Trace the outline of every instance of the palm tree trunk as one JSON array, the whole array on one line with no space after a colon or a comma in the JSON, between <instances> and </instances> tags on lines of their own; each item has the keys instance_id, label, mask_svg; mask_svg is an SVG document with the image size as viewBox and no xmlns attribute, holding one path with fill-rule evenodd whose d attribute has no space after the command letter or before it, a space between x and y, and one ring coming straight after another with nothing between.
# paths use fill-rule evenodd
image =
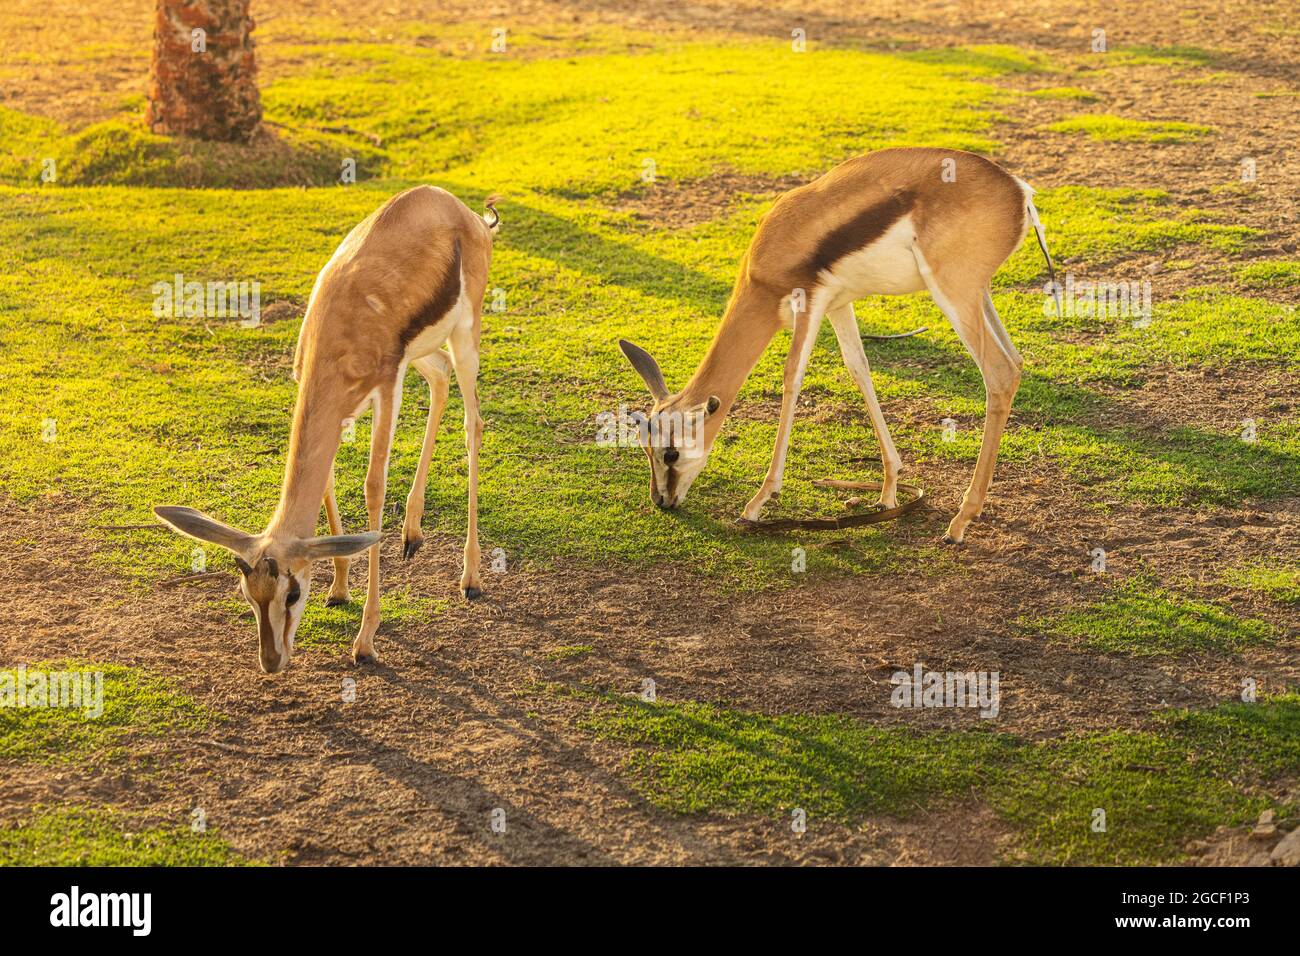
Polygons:
<instances>
[{"instance_id":1,"label":"palm tree trunk","mask_svg":"<svg viewBox=\"0 0 1300 956\"><path fill-rule=\"evenodd\" d=\"M147 122L153 132L168 135L183 135L218 141L247 141L257 129L261 116L252 36L254 24L249 12L250 0L157 0Z\"/></svg>"}]
</instances>

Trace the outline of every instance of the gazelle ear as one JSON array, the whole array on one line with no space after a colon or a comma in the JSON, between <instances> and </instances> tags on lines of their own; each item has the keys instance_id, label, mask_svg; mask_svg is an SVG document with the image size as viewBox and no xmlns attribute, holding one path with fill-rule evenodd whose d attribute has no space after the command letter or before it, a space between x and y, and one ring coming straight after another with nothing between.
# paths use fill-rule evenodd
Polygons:
<instances>
[{"instance_id":1,"label":"gazelle ear","mask_svg":"<svg viewBox=\"0 0 1300 956\"><path fill-rule=\"evenodd\" d=\"M233 552L243 571L247 566L247 560L256 537L218 521L192 508L175 506L160 506L154 508L154 513L162 522L183 535L208 543L214 544Z\"/></svg>"},{"instance_id":2,"label":"gazelle ear","mask_svg":"<svg viewBox=\"0 0 1300 956\"><path fill-rule=\"evenodd\" d=\"M669 393L664 377L657 363L649 353L628 341L620 339L619 346L634 369L638 373L656 401L661 401L667 397Z\"/></svg>"},{"instance_id":3,"label":"gazelle ear","mask_svg":"<svg viewBox=\"0 0 1300 956\"><path fill-rule=\"evenodd\" d=\"M383 535L378 531L318 537L302 540L301 544L306 556L309 560L350 557L368 549L378 543Z\"/></svg>"}]
</instances>

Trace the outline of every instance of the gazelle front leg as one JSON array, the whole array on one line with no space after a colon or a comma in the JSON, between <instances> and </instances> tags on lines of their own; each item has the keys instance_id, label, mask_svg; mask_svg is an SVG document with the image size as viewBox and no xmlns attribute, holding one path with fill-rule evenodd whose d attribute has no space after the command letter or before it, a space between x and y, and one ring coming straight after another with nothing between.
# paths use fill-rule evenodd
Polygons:
<instances>
[{"instance_id":1,"label":"gazelle front leg","mask_svg":"<svg viewBox=\"0 0 1300 956\"><path fill-rule=\"evenodd\" d=\"M351 562L349 558L333 558L334 573L326 601L327 608L349 603L350 597L348 578ZM335 485L334 466L331 464L324 499L324 504L327 520L331 535L339 535L343 533L340 515L335 496Z\"/></svg>"},{"instance_id":2,"label":"gazelle front leg","mask_svg":"<svg viewBox=\"0 0 1300 956\"><path fill-rule=\"evenodd\" d=\"M479 316L476 308L472 327L460 326L453 332L450 343L451 360L463 400L468 466L467 534L460 587L463 596L468 600L475 600L481 595L480 552L477 523L478 458L482 440L483 424L479 411L476 383L479 366Z\"/></svg>"},{"instance_id":3,"label":"gazelle front leg","mask_svg":"<svg viewBox=\"0 0 1300 956\"><path fill-rule=\"evenodd\" d=\"M365 494L368 516L368 530L381 531L388 464L394 432L402 394L402 376L400 371L388 394L379 393L375 395L370 454L365 484ZM367 593L360 630L353 644L353 658L356 663L378 663L378 656L374 648L374 638L380 623L380 545L377 541L368 551L368 572Z\"/></svg>"},{"instance_id":4,"label":"gazelle front leg","mask_svg":"<svg viewBox=\"0 0 1300 956\"><path fill-rule=\"evenodd\" d=\"M897 507L897 482L901 461L895 447L877 397L852 304L839 309L828 312L829 321L834 329L845 364L866 401L870 419L880 447L882 466L882 488L878 504L885 508Z\"/></svg>"},{"instance_id":5,"label":"gazelle front leg","mask_svg":"<svg viewBox=\"0 0 1300 956\"><path fill-rule=\"evenodd\" d=\"M429 466L434 449L436 436L449 394L449 377L451 370L449 356L439 349L428 356L413 360L412 364L428 382L430 390L430 405L421 455L410 491L407 498L403 526L403 559L410 560L423 544L421 523L425 508L425 496Z\"/></svg>"},{"instance_id":6,"label":"gazelle front leg","mask_svg":"<svg viewBox=\"0 0 1300 956\"><path fill-rule=\"evenodd\" d=\"M809 312L796 314L791 346L785 364L781 413L773 454L768 471L760 488L747 504L742 514L742 521L757 521L764 506L771 497L780 492L787 452L800 389L822 319L822 312Z\"/></svg>"}]
</instances>

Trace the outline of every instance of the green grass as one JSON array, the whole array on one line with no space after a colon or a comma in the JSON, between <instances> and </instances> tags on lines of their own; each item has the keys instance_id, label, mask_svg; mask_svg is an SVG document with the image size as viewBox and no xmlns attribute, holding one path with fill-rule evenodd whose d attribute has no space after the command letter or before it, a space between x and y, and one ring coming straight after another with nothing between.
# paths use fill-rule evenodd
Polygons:
<instances>
[{"instance_id":1,"label":"green grass","mask_svg":"<svg viewBox=\"0 0 1300 956\"><path fill-rule=\"evenodd\" d=\"M577 644L558 647L547 651L544 656L549 660L557 661L584 657L590 654L594 649L593 645L587 644Z\"/></svg>"},{"instance_id":2,"label":"green grass","mask_svg":"<svg viewBox=\"0 0 1300 956\"><path fill-rule=\"evenodd\" d=\"M1269 642L1275 638L1274 627L1263 621L1239 616L1224 607L1188 598L1139 582L1131 582L1109 597L1082 608L1024 622L1030 629L1050 637L1075 641L1093 650L1111 653L1125 653L1142 657L1196 653L1235 653L1253 645Z\"/></svg>"},{"instance_id":3,"label":"green grass","mask_svg":"<svg viewBox=\"0 0 1300 956\"><path fill-rule=\"evenodd\" d=\"M0 866L230 866L246 864L211 827L203 834L194 833L189 826L140 826L116 811L73 807L38 808L21 824L0 828Z\"/></svg>"},{"instance_id":4,"label":"green grass","mask_svg":"<svg viewBox=\"0 0 1300 956\"><path fill-rule=\"evenodd\" d=\"M89 708L18 706L0 706L0 759L52 762L71 762L118 746L133 736L165 736L172 733L200 729L210 724L215 717L167 680L135 668L95 662L63 661L27 665L27 672L78 671L102 672L102 713L95 717ZM17 668L0 670L0 686L17 679Z\"/></svg>"},{"instance_id":5,"label":"green grass","mask_svg":"<svg viewBox=\"0 0 1300 956\"><path fill-rule=\"evenodd\" d=\"M281 183L336 181L342 157L354 156L362 176L426 177L452 170L461 184L509 190L525 187L571 197L624 190L639 185L646 158L652 159L661 178L704 176L722 163L750 173L821 169L854 153L890 145L925 143L989 151L990 104L1006 95L973 79L1015 69L1018 61L982 55L972 63L940 66L918 57L826 49L804 56L768 42L675 45L636 54L595 53L570 58L451 58L418 47L372 43L351 44L323 66L279 80L263 90L264 111L283 141L280 156L294 167ZM41 156L65 156L63 183L193 184L207 168L217 184L260 185L253 166L228 149L175 146L113 121L70 138L24 130L3 148L17 157L7 165L9 182L35 182ZM448 96L451 90L491 90L491 96ZM326 129L350 129L344 136L321 133Z\"/></svg>"},{"instance_id":6,"label":"green grass","mask_svg":"<svg viewBox=\"0 0 1300 956\"><path fill-rule=\"evenodd\" d=\"M583 720L582 727L597 736L636 746L626 767L655 804L673 812L763 813L801 808L811 816L830 817L874 813L902 814L942 797L957 797L979 784L984 776L983 767L1007 761L1010 743L1002 737L982 732L917 735L905 730L878 728L844 716L763 715L704 704L650 704L628 699Z\"/></svg>"},{"instance_id":7,"label":"green grass","mask_svg":"<svg viewBox=\"0 0 1300 956\"><path fill-rule=\"evenodd\" d=\"M263 305L306 302L315 274L350 227L396 190L420 180L443 184L475 206L490 189L507 189L491 285L506 292L506 311L486 314L481 391L487 423L479 493L484 548L503 547L511 563L562 559L647 567L670 562L742 587L806 581L790 571L794 546L808 550L808 575L943 571L947 560L936 548L897 546L892 527L789 539L739 534L732 522L764 474L776 425L773 417L732 419L684 510L664 515L650 505L640 451L596 447L596 413L646 399L614 343L625 336L652 350L673 385L685 381L715 328L741 255L771 197L740 196L714 219L683 230L651 227L616 208L618 193L653 189L638 179L648 154L663 178L704 176L723 165L764 176L817 171L859 151L899 142L931 142L988 150L996 106L1008 95L986 79L1048 67L1034 56L1000 48L898 53L827 48L799 56L780 44L637 37L634 54L606 31L569 56L544 36L519 38L531 55L506 58L414 46L432 34L424 26L385 45L350 34L342 45L323 22L311 21L302 42L329 43L330 67L283 69L264 93L279 138L338 136L369 145L361 176L405 176L321 189L204 190L108 186L0 188L0 242L15 266L0 275L0 400L16 412L0 421L0 492L17 505L55 496L86 504L93 525L148 523L153 504L191 504L248 530L262 527L277 497L294 390L289 373L297 321L244 330L234 319L155 318L152 285L172 278L259 281ZM1049 457L1095 499L1202 505L1286 496L1300 487L1300 429L1288 418L1262 423L1259 443L1172 423L1116 425L1113 388L1138 386L1152 361L1202 367L1249 361L1255 377L1294 367L1300 343L1293 312L1267 301L1205 293L1156 303L1156 322L1140 332L1122 321L1044 315L1042 258L1031 241L998 274L998 306L1028 363L1003 461ZM973 463L984 392L975 367L924 295L864 302L863 325L888 332L929 324L925 338L871 345L877 386L889 412L909 402L921 426L895 428L895 439L923 478L927 462L947 457ZM1232 256L1254 241L1252 231L1175 204L1165 192L1079 188L1045 190L1037 197L1056 257L1122 272L1125 256L1197 245ZM841 495L809 485L811 477L873 477L873 443L863 405L825 329L805 385L822 423L797 422L783 497L774 515L837 512ZM96 560L141 582L189 571L192 543L161 531L104 532ZM431 469L426 530L459 536L464 528L465 464L454 396ZM141 132L106 137L81 160L94 181L171 183L172 154L151 154ZM390 472L389 500L400 500L418 455L427 389L411 376ZM339 498L348 527L362 527L367 421L339 455ZM36 157L65 133L16 113L0 129L0 153ZM741 401L777 404L786 333L780 334L741 393ZM940 421L954 415L964 422L957 443L942 443ZM492 89L492 97L449 97L449 89ZM454 46L477 36L458 27L445 35ZM55 441L41 440L44 420L56 423ZM350 622L333 622L337 642Z\"/></svg>"},{"instance_id":8,"label":"green grass","mask_svg":"<svg viewBox=\"0 0 1300 956\"><path fill-rule=\"evenodd\" d=\"M1105 114L1091 114L1074 117L1051 124L1046 128L1052 132L1071 133L1083 133L1096 140L1118 142L1175 143L1189 142L1213 132L1212 128L1206 125L1176 121L1149 121L1129 119Z\"/></svg>"},{"instance_id":9,"label":"green grass","mask_svg":"<svg viewBox=\"0 0 1300 956\"><path fill-rule=\"evenodd\" d=\"M264 303L300 300L335 239L390 191L359 187L325 193L134 190L15 192L0 219L0 243L17 250L26 274L0 278L4 372L0 393L25 412L0 425L0 485L21 501L57 492L106 501L99 524L139 524L155 503L187 503L248 529L262 526L278 490L293 390L289 372L296 323L245 330L232 321L153 318L151 285L173 275L258 278ZM727 578L788 579L791 546L818 547L815 535L795 543L736 534L730 522L766 468L774 422L733 419L687 510L666 517L650 508L639 454L594 446L595 414L622 401L641 402L641 388L613 345L624 334L657 352L672 382L682 382L707 342L761 203L687 232L685 245L672 236L628 233L620 216L565 200L538 198L510 205L493 281L508 291L506 313L487 315L483 393L488 422L481 493L485 538L515 558L557 554L640 563L680 561ZM1191 365L1246 358L1267 362L1292 361L1297 332L1282 308L1251 300L1190 300L1157 305L1160 318L1145 334L1120 328L1115 342L1085 347L1057 343L1058 320L1042 315L1042 298L1026 295L998 301L1013 334L1032 358L1017 408L1041 422L1041 431L1007 435L1007 458L1041 447L1068 464L1093 462L1137 499L1192 501L1282 494L1296 482L1289 444L1232 447L1223 437L1125 435L1095 424L1107 401L1087 391L1088 381L1138 380L1144 362L1173 352ZM887 330L931 324L925 339L879 346L876 380L884 398L921 397L933 406L934 433L895 435L912 453L974 455L973 446L940 444L937 423L952 412L982 408L979 376L926 298L913 296L869 303L863 321ZM1041 199L1055 246L1075 255L1109 259L1129 248L1241 243L1241 232L1167 209L1164 194L1067 190ZM862 473L844 460L872 447L861 403L825 331L809 374L808 393L845 411L820 431L797 426L783 508L811 512L837 507L835 494L810 488L800 476ZM464 467L454 398L435 458L427 527L458 533L463 521ZM190 544L159 532L111 534L121 549L106 553L116 569L146 576L182 573L190 566ZM935 552L893 549L888 531L855 534L855 548L813 553L812 573L916 568ZM412 376L391 470L394 497L415 466L427 393ZM361 526L367 427L340 453L340 500L351 527ZM762 361L741 397L775 399L784 333ZM1038 252L1026 248L1006 268L1008 277L1039 278ZM1205 469L1206 441L1232 449L1233 473ZM574 315L574 334L557 341L541 316ZM588 507L592 481L605 488L603 509ZM57 422L56 442L40 441L44 418ZM111 383L117 402L101 401L103 382ZM195 215L209 225L200 235L188 231ZM1070 320L1066 327L1096 328L1096 320ZM90 275L76 264L85 258L100 263ZM66 288L79 293L51 298L44 290ZM1107 463L1119 455L1129 465L1118 472Z\"/></svg>"},{"instance_id":10,"label":"green grass","mask_svg":"<svg viewBox=\"0 0 1300 956\"><path fill-rule=\"evenodd\" d=\"M1121 261L1132 253L1168 250L1184 245L1201 245L1223 253L1240 254L1258 234L1248 227L1215 222L1204 210L1177 206L1167 192L1160 190L1072 186L1040 191L1034 199L1046 226L1049 247L1055 260L1062 265L1058 272L1062 282L1073 260L1094 264L1120 263L1109 278L1113 281L1133 281L1149 277L1128 274ZM995 279L995 287L1045 282L1048 274L1037 243L1027 242L1011 257Z\"/></svg>"},{"instance_id":11,"label":"green grass","mask_svg":"<svg viewBox=\"0 0 1300 956\"><path fill-rule=\"evenodd\" d=\"M1300 697L1291 693L1252 704L1226 703L1202 712L1174 711L1160 714L1156 731L1120 731L1073 736L1020 749L1018 760L987 796L991 807L1018 830L1018 844L1008 860L1034 864L1136 865L1179 861L1185 843L1212 833L1218 826L1238 826L1255 819L1262 810L1272 807L1285 817L1295 813L1292 805L1276 805L1264 795L1267 781L1286 780L1300 760ZM1105 812L1106 832L1094 832L1091 825L1097 808Z\"/></svg>"},{"instance_id":12,"label":"green grass","mask_svg":"<svg viewBox=\"0 0 1300 956\"><path fill-rule=\"evenodd\" d=\"M1300 286L1300 261L1263 261L1250 264L1239 269L1236 274L1237 279L1247 286L1258 289L1289 288Z\"/></svg>"},{"instance_id":13,"label":"green grass","mask_svg":"<svg viewBox=\"0 0 1300 956\"><path fill-rule=\"evenodd\" d=\"M703 704L648 703L615 697L582 724L592 735L622 743L631 750L623 768L638 791L654 805L675 813L788 815L795 807L807 812L810 828L821 818L850 822L872 813L905 818L945 804L983 802L1012 827L1015 840L1005 860L1041 864L1133 864L1176 861L1186 840L1206 835L1220 825L1241 824L1272 804L1257 787L1293 772L1300 755L1300 696L1284 695L1248 705L1227 703L1206 712L1171 712L1158 715L1156 730L1082 734L1037 743L990 731L930 732L879 728L842 715L764 715ZM1106 811L1106 832L1092 832L1093 810Z\"/></svg>"},{"instance_id":14,"label":"green grass","mask_svg":"<svg viewBox=\"0 0 1300 956\"><path fill-rule=\"evenodd\" d=\"M1276 601L1300 606L1300 564L1270 561L1249 564L1229 569L1224 573L1222 580L1229 585L1259 592Z\"/></svg>"},{"instance_id":15,"label":"green grass","mask_svg":"<svg viewBox=\"0 0 1300 956\"><path fill-rule=\"evenodd\" d=\"M54 183L79 186L96 185L261 188L273 186L328 186L339 182L342 169L341 156L356 159L360 179L372 176L378 165L378 151L364 138L296 130L269 129L251 146L162 137L147 132L139 115L107 120L67 134L50 123L38 123L16 111L0 108L0 119L8 133L0 159L0 181L15 184L42 183L47 161L53 161Z\"/></svg>"}]
</instances>

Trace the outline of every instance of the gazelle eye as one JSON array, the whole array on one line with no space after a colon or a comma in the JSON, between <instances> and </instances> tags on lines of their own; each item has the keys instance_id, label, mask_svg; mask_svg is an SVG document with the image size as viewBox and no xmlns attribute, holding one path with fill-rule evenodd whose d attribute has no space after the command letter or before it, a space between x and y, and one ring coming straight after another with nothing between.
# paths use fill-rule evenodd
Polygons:
<instances>
[{"instance_id":1,"label":"gazelle eye","mask_svg":"<svg viewBox=\"0 0 1300 956\"><path fill-rule=\"evenodd\" d=\"M286 596L286 607L291 607L298 601L301 596L300 589L295 582L290 588Z\"/></svg>"}]
</instances>

